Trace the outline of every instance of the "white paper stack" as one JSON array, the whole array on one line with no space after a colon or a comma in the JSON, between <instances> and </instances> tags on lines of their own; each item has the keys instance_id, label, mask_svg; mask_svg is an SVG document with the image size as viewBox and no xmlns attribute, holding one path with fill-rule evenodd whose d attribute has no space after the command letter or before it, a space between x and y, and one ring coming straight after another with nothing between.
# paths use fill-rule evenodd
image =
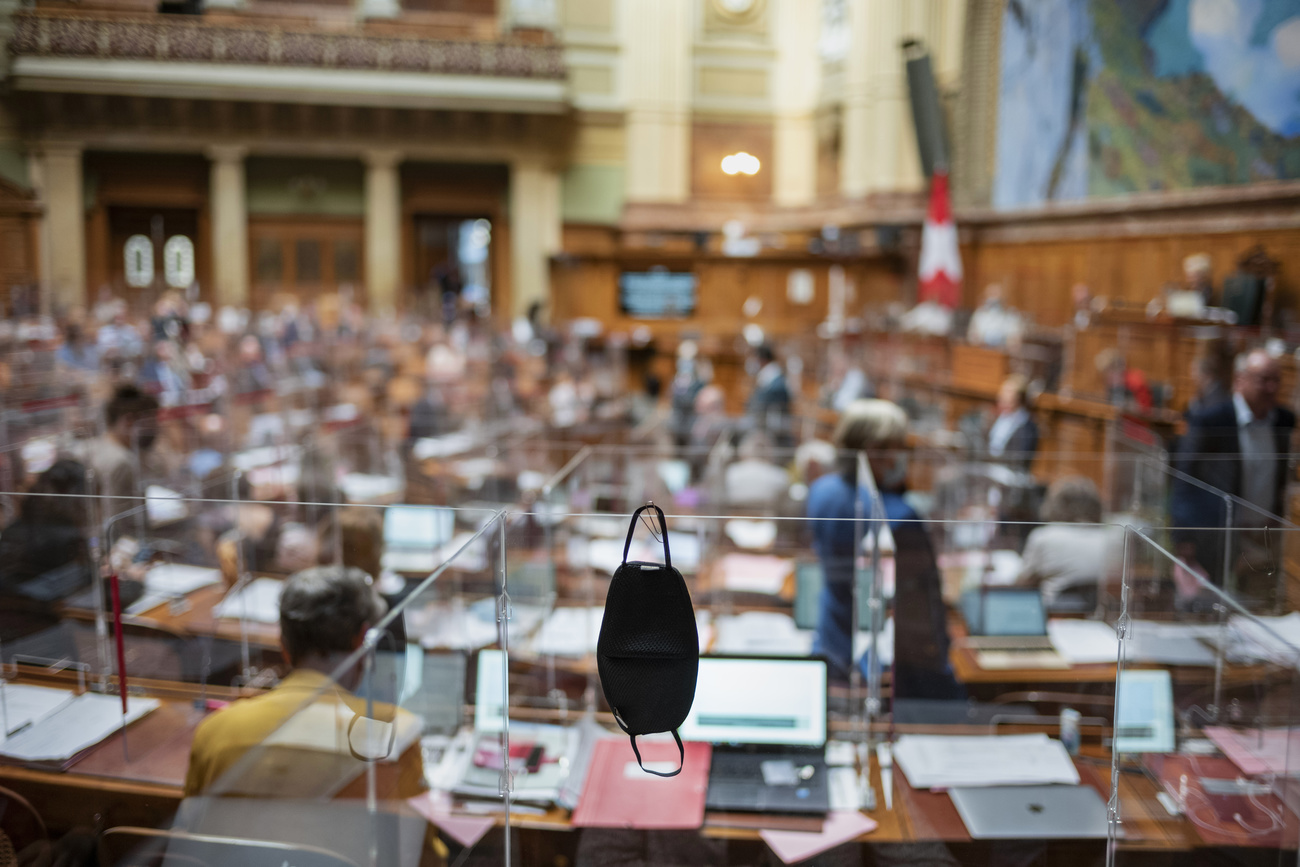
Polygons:
<instances>
[{"instance_id":1,"label":"white paper stack","mask_svg":"<svg viewBox=\"0 0 1300 867\"><path fill-rule=\"evenodd\" d=\"M85 693L60 704L51 712L0 742L0 754L23 762L66 762L103 740L121 727L123 721L121 702L117 696ZM159 700L130 697L125 722L129 724L160 706Z\"/></svg>"},{"instance_id":2,"label":"white paper stack","mask_svg":"<svg viewBox=\"0 0 1300 867\"><path fill-rule=\"evenodd\" d=\"M228 595L213 610L218 618L239 619L265 623L279 623L279 599L283 586L283 582L269 578L258 578L235 593Z\"/></svg>"},{"instance_id":3,"label":"white paper stack","mask_svg":"<svg viewBox=\"0 0 1300 867\"><path fill-rule=\"evenodd\" d=\"M595 652L604 612L602 607L557 607L546 619L532 642L532 651L540 655L551 655L573 657L582 657Z\"/></svg>"},{"instance_id":4,"label":"white paper stack","mask_svg":"<svg viewBox=\"0 0 1300 867\"><path fill-rule=\"evenodd\" d=\"M893 755L912 786L919 789L1015 785L1078 784L1080 780L1077 770L1061 742L1038 734L989 736L904 735L895 743Z\"/></svg>"},{"instance_id":5,"label":"white paper stack","mask_svg":"<svg viewBox=\"0 0 1300 867\"><path fill-rule=\"evenodd\" d=\"M1113 628L1105 622L1074 619L1052 619L1047 626L1048 634L1057 653L1072 664L1113 663L1117 662L1118 638Z\"/></svg>"}]
</instances>

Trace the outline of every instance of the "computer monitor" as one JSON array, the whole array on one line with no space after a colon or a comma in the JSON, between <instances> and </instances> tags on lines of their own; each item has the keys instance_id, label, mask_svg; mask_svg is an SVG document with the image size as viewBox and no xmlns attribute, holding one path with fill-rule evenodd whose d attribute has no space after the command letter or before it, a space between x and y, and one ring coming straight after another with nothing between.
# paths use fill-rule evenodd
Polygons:
<instances>
[{"instance_id":1,"label":"computer monitor","mask_svg":"<svg viewBox=\"0 0 1300 867\"><path fill-rule=\"evenodd\" d=\"M1046 634L1046 615L1040 592L1033 588L980 588L964 592L961 601L962 612L970 634L981 636L1040 636Z\"/></svg>"},{"instance_id":2,"label":"computer monitor","mask_svg":"<svg viewBox=\"0 0 1300 867\"><path fill-rule=\"evenodd\" d=\"M683 740L725 744L750 744L819 747L826 742L827 692L827 667L824 659L791 658L720 657L700 657L695 700L687 718L678 731Z\"/></svg>"},{"instance_id":3,"label":"computer monitor","mask_svg":"<svg viewBox=\"0 0 1300 867\"><path fill-rule=\"evenodd\" d=\"M1164 669L1148 670L1120 671L1117 686L1116 717L1114 735L1114 750L1119 753L1170 753L1175 749L1175 727L1171 677L1169 671Z\"/></svg>"},{"instance_id":4,"label":"computer monitor","mask_svg":"<svg viewBox=\"0 0 1300 867\"><path fill-rule=\"evenodd\" d=\"M503 666L505 662L503 651L494 649L483 649L478 652L476 670L475 713L474 729L479 732L500 732L504 727L505 716L504 693L505 676Z\"/></svg>"},{"instance_id":5,"label":"computer monitor","mask_svg":"<svg viewBox=\"0 0 1300 867\"><path fill-rule=\"evenodd\" d=\"M412 549L430 549L445 544L453 535L455 523L455 513L448 508L423 506L396 505L386 508L384 518L384 544L389 550Z\"/></svg>"},{"instance_id":6,"label":"computer monitor","mask_svg":"<svg viewBox=\"0 0 1300 867\"><path fill-rule=\"evenodd\" d=\"M457 650L435 650L422 648L416 643L406 645L407 663L401 698L401 706L424 719L423 733L428 734L454 735L461 725L464 703L467 662L465 652Z\"/></svg>"}]
</instances>

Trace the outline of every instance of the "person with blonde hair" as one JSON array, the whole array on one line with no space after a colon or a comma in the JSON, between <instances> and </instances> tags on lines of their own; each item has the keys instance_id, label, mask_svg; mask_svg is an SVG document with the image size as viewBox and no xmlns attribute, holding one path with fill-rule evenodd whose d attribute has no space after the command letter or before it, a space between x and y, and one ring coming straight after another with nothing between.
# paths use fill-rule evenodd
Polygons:
<instances>
[{"instance_id":1,"label":"person with blonde hair","mask_svg":"<svg viewBox=\"0 0 1300 867\"><path fill-rule=\"evenodd\" d=\"M893 699L943 699L964 697L964 692L953 676L948 660L949 645L939 575L930 539L918 515L905 499L906 463L902 450L906 443L907 417L900 407L886 400L862 399L849 403L834 432L834 444L839 450L838 471L826 473L809 487L806 515L812 523L813 546L824 573L813 652L826 656L833 680L848 680L852 667L855 556L864 526L853 518L872 516L874 504L868 486L858 484L858 454L864 454L879 492L879 510L884 512L892 538L896 580L894 601L895 639L893 682Z\"/></svg>"}]
</instances>

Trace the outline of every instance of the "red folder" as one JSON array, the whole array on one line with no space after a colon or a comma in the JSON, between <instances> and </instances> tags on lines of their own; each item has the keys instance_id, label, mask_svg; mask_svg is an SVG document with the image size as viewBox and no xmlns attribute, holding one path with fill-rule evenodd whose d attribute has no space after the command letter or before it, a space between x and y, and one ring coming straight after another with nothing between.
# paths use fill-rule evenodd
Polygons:
<instances>
[{"instance_id":1,"label":"red folder","mask_svg":"<svg viewBox=\"0 0 1300 867\"><path fill-rule=\"evenodd\" d=\"M572 825L578 827L605 827L639 829L697 829L703 822L712 748L706 743L685 743L684 767L679 775L665 778L646 773L638 766L627 737L618 737L597 741L579 803L572 816ZM638 742L644 763L656 770L676 768L679 760L677 746L673 741L642 741Z\"/></svg>"}]
</instances>

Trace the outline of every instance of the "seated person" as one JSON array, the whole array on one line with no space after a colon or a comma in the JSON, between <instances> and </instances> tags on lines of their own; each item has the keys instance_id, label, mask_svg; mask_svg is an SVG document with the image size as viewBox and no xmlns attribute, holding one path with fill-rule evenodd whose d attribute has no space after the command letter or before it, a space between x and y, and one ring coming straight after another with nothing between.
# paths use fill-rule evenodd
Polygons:
<instances>
[{"instance_id":1,"label":"seated person","mask_svg":"<svg viewBox=\"0 0 1300 867\"><path fill-rule=\"evenodd\" d=\"M1013 375L1004 380L998 392L996 407L998 414L989 431L988 450L990 456L996 459L1004 459L1016 468L1027 470L1032 463L1039 442L1039 431L1029 412L1027 394L1028 383L1023 376Z\"/></svg>"},{"instance_id":2,"label":"seated person","mask_svg":"<svg viewBox=\"0 0 1300 867\"><path fill-rule=\"evenodd\" d=\"M22 501L17 518L0 532L0 608L5 612L0 618L0 640L5 642L55 624L59 618L54 609L55 603L89 585L93 579L93 568L85 531L90 523L87 499L75 496L49 496L86 494L86 473L85 466L73 460L60 459L38 477L28 495Z\"/></svg>"},{"instance_id":3,"label":"seated person","mask_svg":"<svg viewBox=\"0 0 1300 867\"><path fill-rule=\"evenodd\" d=\"M1039 586L1046 609L1088 610L1096 604L1098 583L1103 579L1106 570L1110 528L1098 525L1102 519L1102 505L1096 485L1086 477L1070 476L1059 479L1050 486L1040 515L1047 524L1033 530L1027 538L1022 556L1023 566L1016 583Z\"/></svg>"},{"instance_id":4,"label":"seated person","mask_svg":"<svg viewBox=\"0 0 1300 867\"><path fill-rule=\"evenodd\" d=\"M333 565L300 571L286 580L280 599L281 641L292 670L276 688L258 696L237 701L201 721L194 734L184 795L248 794L259 790L251 783L275 769L257 767L272 733L285 742L285 723L312 725L315 718L302 712L310 700L337 709L331 718L347 715L365 716L367 702L350 692L359 686L360 667L350 671L337 683L330 676L361 645L368 630L382 619L386 607L362 571ZM425 789L423 767L418 745L398 757L395 797L412 797ZM308 762L355 761L358 775L364 769L359 759L351 759L348 752L327 752L318 748L293 750L293 759ZM375 718L394 719L392 706L376 704ZM281 768L278 782L293 786L295 780ZM312 779L316 766L302 769L301 780ZM285 794L310 797L323 792L304 791ZM327 739L334 740L337 733L330 731Z\"/></svg>"},{"instance_id":5,"label":"seated person","mask_svg":"<svg viewBox=\"0 0 1300 867\"><path fill-rule=\"evenodd\" d=\"M880 493L881 504L893 535L896 582L894 601L895 639L893 694L896 698L960 699L965 693L953 676L948 659L949 645L939 574L930 539L912 507L904 500L906 469L896 450L903 446L907 428L907 417L898 406L885 400L855 400L841 417L834 434L834 444L842 451L838 468L813 482L808 495L807 516L812 522L813 547L825 574L813 652L827 657L832 679L847 681L851 670L854 563L859 528L851 518L872 514L868 491L857 484L857 452L865 452Z\"/></svg>"},{"instance_id":6,"label":"seated person","mask_svg":"<svg viewBox=\"0 0 1300 867\"><path fill-rule=\"evenodd\" d=\"M726 467L724 475L724 488L728 505L741 506L768 507L779 503L788 493L791 481L788 472L768 458L771 453L770 440L761 431L752 431L745 435L737 449L737 460Z\"/></svg>"}]
</instances>

